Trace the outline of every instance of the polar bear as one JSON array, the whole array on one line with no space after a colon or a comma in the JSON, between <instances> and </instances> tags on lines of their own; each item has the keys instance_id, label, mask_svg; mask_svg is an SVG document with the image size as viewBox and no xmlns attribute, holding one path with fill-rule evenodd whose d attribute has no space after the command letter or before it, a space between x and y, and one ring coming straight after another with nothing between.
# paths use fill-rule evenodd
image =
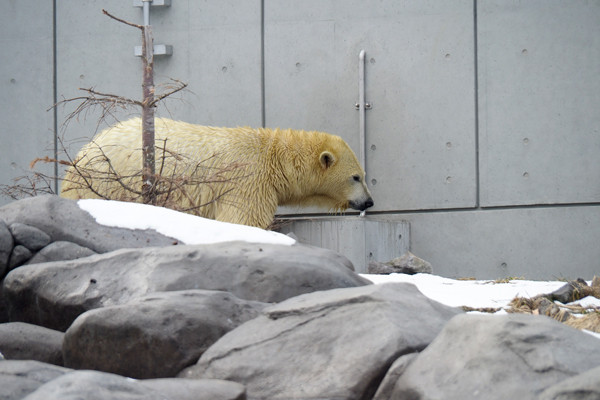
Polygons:
<instances>
[{"instance_id":1,"label":"polar bear","mask_svg":"<svg viewBox=\"0 0 600 400\"><path fill-rule=\"evenodd\" d=\"M220 128L198 125L161 118L155 118L156 173L168 178L159 189L159 206L167 196L173 208L216 220L265 228L271 225L278 205L307 206L319 206L337 212L350 208L362 211L374 205L373 200L365 182L365 173L352 150L342 138L324 132L243 127L235 128ZM81 150L67 171L61 189L61 196L74 199L99 198L128 201L140 201L142 157L141 144L141 118L135 118L117 124L101 132ZM169 185L179 188L167 193Z\"/></svg>"}]
</instances>

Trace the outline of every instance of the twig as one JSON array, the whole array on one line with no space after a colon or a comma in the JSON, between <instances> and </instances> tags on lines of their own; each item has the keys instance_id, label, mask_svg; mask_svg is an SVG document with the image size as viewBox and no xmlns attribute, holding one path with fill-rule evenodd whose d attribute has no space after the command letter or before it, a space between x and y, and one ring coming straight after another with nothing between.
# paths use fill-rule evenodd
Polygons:
<instances>
[{"instance_id":1,"label":"twig","mask_svg":"<svg viewBox=\"0 0 600 400\"><path fill-rule=\"evenodd\" d=\"M188 86L188 84L175 79L171 79L174 80L178 85L180 85L170 91L163 94L157 96L150 104L150 106L154 106L159 102L168 97L184 89Z\"/></svg>"},{"instance_id":2,"label":"twig","mask_svg":"<svg viewBox=\"0 0 600 400\"><path fill-rule=\"evenodd\" d=\"M109 17L117 21L130 26L143 30L145 26L141 25L135 24L125 20L119 18L111 14L107 11L104 9L103 8L102 12Z\"/></svg>"}]
</instances>

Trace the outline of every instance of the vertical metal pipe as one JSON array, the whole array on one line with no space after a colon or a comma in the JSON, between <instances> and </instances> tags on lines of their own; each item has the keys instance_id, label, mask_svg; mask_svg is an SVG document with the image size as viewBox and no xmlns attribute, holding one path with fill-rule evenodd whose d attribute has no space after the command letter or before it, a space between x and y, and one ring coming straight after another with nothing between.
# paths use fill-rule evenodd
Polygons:
<instances>
[{"instance_id":1,"label":"vertical metal pipe","mask_svg":"<svg viewBox=\"0 0 600 400\"><path fill-rule=\"evenodd\" d=\"M359 90L358 108L359 112L359 160L366 172L365 155L365 129L366 131L365 119L365 50L361 50L359 54L358 74Z\"/></svg>"},{"instance_id":2,"label":"vertical metal pipe","mask_svg":"<svg viewBox=\"0 0 600 400\"><path fill-rule=\"evenodd\" d=\"M146 26L150 25L150 3L153 1L151 0L142 0L143 2L143 13L144 25Z\"/></svg>"},{"instance_id":3,"label":"vertical metal pipe","mask_svg":"<svg viewBox=\"0 0 600 400\"><path fill-rule=\"evenodd\" d=\"M366 179L366 163L365 148L366 124L365 117L366 112L365 105L366 107L365 96L365 50L361 50L359 54L359 66L358 64L359 75L358 79L359 83L359 99L358 101L359 105L358 109L359 111L359 160L365 171L365 181ZM367 210L363 210L360 214L361 218L365 216Z\"/></svg>"}]
</instances>

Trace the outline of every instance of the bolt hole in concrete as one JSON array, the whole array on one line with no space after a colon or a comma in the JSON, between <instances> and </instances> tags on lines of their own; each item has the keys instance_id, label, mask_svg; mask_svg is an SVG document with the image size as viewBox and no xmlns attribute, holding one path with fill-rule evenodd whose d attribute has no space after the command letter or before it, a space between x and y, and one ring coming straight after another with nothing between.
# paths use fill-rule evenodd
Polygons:
<instances>
[{"instance_id":1,"label":"bolt hole in concrete","mask_svg":"<svg viewBox=\"0 0 600 400\"><path fill-rule=\"evenodd\" d=\"M446 180L447 185L448 184L452 182L452 178L451 176L447 176L445 182Z\"/></svg>"},{"instance_id":2,"label":"bolt hole in concrete","mask_svg":"<svg viewBox=\"0 0 600 400\"><path fill-rule=\"evenodd\" d=\"M449 150L452 146L452 143L451 142L447 142L446 145L446 146Z\"/></svg>"},{"instance_id":3,"label":"bolt hole in concrete","mask_svg":"<svg viewBox=\"0 0 600 400\"><path fill-rule=\"evenodd\" d=\"M370 146L371 150L376 150L376 145L372 144L374 145L371 145L371 148Z\"/></svg>"},{"instance_id":4,"label":"bolt hole in concrete","mask_svg":"<svg viewBox=\"0 0 600 400\"><path fill-rule=\"evenodd\" d=\"M377 184L377 180L376 179L372 179L371 182L371 183L373 186Z\"/></svg>"},{"instance_id":5,"label":"bolt hole in concrete","mask_svg":"<svg viewBox=\"0 0 600 400\"><path fill-rule=\"evenodd\" d=\"M525 144L525 145L529 144L529 140L528 138L524 138L523 140L523 144Z\"/></svg>"},{"instance_id":6,"label":"bolt hole in concrete","mask_svg":"<svg viewBox=\"0 0 600 400\"><path fill-rule=\"evenodd\" d=\"M522 178L528 178L529 177L529 173L528 172L524 172L522 176L524 177Z\"/></svg>"}]
</instances>

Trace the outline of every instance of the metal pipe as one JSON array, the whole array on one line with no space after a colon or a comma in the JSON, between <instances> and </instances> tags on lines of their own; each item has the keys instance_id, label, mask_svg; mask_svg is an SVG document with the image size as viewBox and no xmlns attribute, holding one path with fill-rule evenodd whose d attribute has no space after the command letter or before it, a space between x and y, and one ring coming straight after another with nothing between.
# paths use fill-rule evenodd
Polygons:
<instances>
[{"instance_id":1,"label":"metal pipe","mask_svg":"<svg viewBox=\"0 0 600 400\"><path fill-rule=\"evenodd\" d=\"M358 76L359 88L358 111L359 109L359 160L366 172L365 155L365 132L366 128L365 121L365 69L365 50L361 50L359 54Z\"/></svg>"},{"instance_id":2,"label":"metal pipe","mask_svg":"<svg viewBox=\"0 0 600 400\"><path fill-rule=\"evenodd\" d=\"M359 160L365 171L365 181L366 179L366 164L365 147L366 125L365 118L366 114L365 103L365 50L361 50L359 54L358 76L359 88L358 111L359 109ZM366 214L366 210L364 210L359 214L363 218Z\"/></svg>"},{"instance_id":3,"label":"metal pipe","mask_svg":"<svg viewBox=\"0 0 600 400\"><path fill-rule=\"evenodd\" d=\"M146 26L150 25L150 3L153 1L151 0L142 0L143 2L143 13L144 25Z\"/></svg>"}]
</instances>

